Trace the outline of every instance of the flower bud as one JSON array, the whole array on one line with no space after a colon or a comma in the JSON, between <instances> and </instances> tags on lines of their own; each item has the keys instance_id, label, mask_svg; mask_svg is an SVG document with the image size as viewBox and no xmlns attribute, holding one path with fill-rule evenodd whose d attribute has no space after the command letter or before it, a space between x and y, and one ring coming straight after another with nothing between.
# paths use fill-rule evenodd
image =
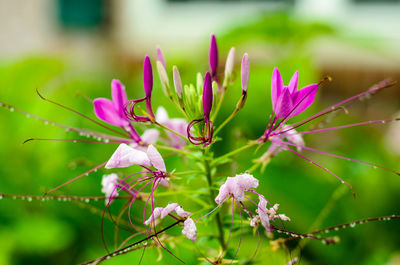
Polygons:
<instances>
[{"instance_id":1,"label":"flower bud","mask_svg":"<svg viewBox=\"0 0 400 265\"><path fill-rule=\"evenodd\" d=\"M153 79L152 68L149 56L147 55L146 55L144 60L143 69L143 83L146 97L151 97L152 90L153 86Z\"/></svg>"},{"instance_id":2,"label":"flower bud","mask_svg":"<svg viewBox=\"0 0 400 265\"><path fill-rule=\"evenodd\" d=\"M215 78L218 66L218 49L215 35L213 34L212 33L211 37L209 53L209 64L211 72L212 77Z\"/></svg>"},{"instance_id":3,"label":"flower bud","mask_svg":"<svg viewBox=\"0 0 400 265\"><path fill-rule=\"evenodd\" d=\"M169 79L165 69L161 61L157 61L156 65L157 67L157 69L161 83L164 94L168 97L171 97L170 92Z\"/></svg>"},{"instance_id":4,"label":"flower bud","mask_svg":"<svg viewBox=\"0 0 400 265\"><path fill-rule=\"evenodd\" d=\"M161 62L162 66L163 64L164 69L166 69L166 64L161 48L158 46L157 45L156 52L157 61Z\"/></svg>"},{"instance_id":5,"label":"flower bud","mask_svg":"<svg viewBox=\"0 0 400 265\"><path fill-rule=\"evenodd\" d=\"M203 96L203 111L205 116L208 117L209 117L211 111L213 100L213 92L212 87L211 76L209 72L207 72L204 79Z\"/></svg>"},{"instance_id":6,"label":"flower bud","mask_svg":"<svg viewBox=\"0 0 400 265\"><path fill-rule=\"evenodd\" d=\"M173 78L175 90L177 94L179 99L183 98L182 97L182 83L178 68L175 66L173 66Z\"/></svg>"},{"instance_id":7,"label":"flower bud","mask_svg":"<svg viewBox=\"0 0 400 265\"><path fill-rule=\"evenodd\" d=\"M249 81L250 63L247 52L245 53L242 59L241 68L241 80L242 90L242 94L247 92L248 85Z\"/></svg>"},{"instance_id":8,"label":"flower bud","mask_svg":"<svg viewBox=\"0 0 400 265\"><path fill-rule=\"evenodd\" d=\"M236 48L232 47L229 52L227 58L225 66L224 80L223 87L227 87L228 83L231 78L233 70L234 64L235 49Z\"/></svg>"}]
</instances>

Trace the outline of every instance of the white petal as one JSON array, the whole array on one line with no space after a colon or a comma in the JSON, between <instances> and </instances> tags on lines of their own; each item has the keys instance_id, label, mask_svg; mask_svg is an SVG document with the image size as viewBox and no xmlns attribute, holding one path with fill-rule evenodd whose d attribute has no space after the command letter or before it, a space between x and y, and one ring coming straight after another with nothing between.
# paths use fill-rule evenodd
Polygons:
<instances>
[{"instance_id":1,"label":"white petal","mask_svg":"<svg viewBox=\"0 0 400 265\"><path fill-rule=\"evenodd\" d=\"M144 132L141 137L142 141L147 145L154 144L156 143L158 138L160 134L158 130L154 129L149 129L145 131Z\"/></svg>"},{"instance_id":2,"label":"white petal","mask_svg":"<svg viewBox=\"0 0 400 265\"><path fill-rule=\"evenodd\" d=\"M156 114L156 118L155 116L156 121L162 124L163 124L169 120L169 119L166 109L164 107L160 106L161 107L158 107Z\"/></svg>"},{"instance_id":3,"label":"white petal","mask_svg":"<svg viewBox=\"0 0 400 265\"><path fill-rule=\"evenodd\" d=\"M161 172L166 172L166 169L164 161L161 155L158 151L153 145L149 145L147 152L147 155L152 165L158 170L163 171Z\"/></svg>"},{"instance_id":4,"label":"white petal","mask_svg":"<svg viewBox=\"0 0 400 265\"><path fill-rule=\"evenodd\" d=\"M182 234L186 236L186 237L194 242L197 238L197 229L194 221L190 218L190 217L186 219L184 223L184 229L182 230Z\"/></svg>"},{"instance_id":5,"label":"white petal","mask_svg":"<svg viewBox=\"0 0 400 265\"><path fill-rule=\"evenodd\" d=\"M172 203L168 204L162 211L161 214L161 218L165 218L168 214L174 211L178 205L177 203Z\"/></svg>"},{"instance_id":6,"label":"white petal","mask_svg":"<svg viewBox=\"0 0 400 265\"><path fill-rule=\"evenodd\" d=\"M135 165L149 166L151 165L150 160L146 153L142 151L138 150L135 149L125 144L120 144L120 145L111 157L107 163L105 167L106 168L108 169L113 168L118 168L127 167L137 164Z\"/></svg>"}]
</instances>

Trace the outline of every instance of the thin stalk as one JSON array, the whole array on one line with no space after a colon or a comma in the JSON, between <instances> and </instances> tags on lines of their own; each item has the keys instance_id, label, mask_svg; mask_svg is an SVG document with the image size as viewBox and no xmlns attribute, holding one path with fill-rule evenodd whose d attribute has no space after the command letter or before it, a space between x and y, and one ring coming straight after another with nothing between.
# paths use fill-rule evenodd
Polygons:
<instances>
[{"instance_id":1,"label":"thin stalk","mask_svg":"<svg viewBox=\"0 0 400 265\"><path fill-rule=\"evenodd\" d=\"M213 184L212 180L211 169L209 161L206 159L204 159L205 173L207 180L208 185L209 187L209 191L210 199L212 204L214 203L215 195L214 189L212 188ZM218 231L219 235L218 234L218 239L223 250L225 246L224 235L223 225L222 223L221 216L218 211L216 214L216 219ZM206 151L204 151L204 154L206 154Z\"/></svg>"},{"instance_id":2,"label":"thin stalk","mask_svg":"<svg viewBox=\"0 0 400 265\"><path fill-rule=\"evenodd\" d=\"M228 153L213 160L212 165L216 165L219 162L229 157L247 149L257 144L257 142L256 141L252 141L245 145Z\"/></svg>"},{"instance_id":3,"label":"thin stalk","mask_svg":"<svg viewBox=\"0 0 400 265\"><path fill-rule=\"evenodd\" d=\"M231 115L220 125L218 127L214 134L214 138L218 133L226 124L232 120L234 116L238 113L239 109L237 108L235 108L235 109Z\"/></svg>"}]
</instances>

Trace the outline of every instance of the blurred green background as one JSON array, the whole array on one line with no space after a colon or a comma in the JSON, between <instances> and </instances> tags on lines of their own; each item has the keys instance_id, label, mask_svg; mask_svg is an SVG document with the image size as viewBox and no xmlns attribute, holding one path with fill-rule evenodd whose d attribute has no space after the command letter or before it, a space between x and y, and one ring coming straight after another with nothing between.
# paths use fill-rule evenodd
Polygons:
<instances>
[{"instance_id":1,"label":"blurred green background","mask_svg":"<svg viewBox=\"0 0 400 265\"><path fill-rule=\"evenodd\" d=\"M207 71L209 32L216 32L219 46L221 72L229 47L236 46L235 75L240 76L240 58L245 51L249 53L251 64L250 84L246 106L222 132L223 141L217 143L214 152L220 155L260 136L264 131L270 111L270 80L273 67L278 66L286 84L295 70L300 71L300 87L318 81L328 74L334 80L321 86L317 101L303 117L367 88L386 77L400 78L399 21L392 13L399 8L398 1L328 1L255 1L61 1L11 1L0 0L2 38L0 48L0 100L23 110L72 127L100 129L83 118L41 100L35 92L36 87L46 96L94 118L90 99L110 96L110 80L117 77L125 84L130 98L142 97L141 64L145 53L150 54L154 66L156 44L160 44L166 57L169 74L173 65L178 65L184 83L195 83L195 73ZM348 189L343 189L334 177L288 152L282 152L270 163L265 172L255 171L254 176L260 179L260 191L271 201L279 203L281 212L292 218L286 229L306 233L333 196L338 197L319 228L365 218L399 213L400 189L399 176L378 169L305 151L307 156L319 162L353 185L357 195L354 201ZM0 202L0 264L77 264L105 254L100 231L101 216L91 211L85 203L51 201L40 203L3 198ZM0 113L1 149L0 194L38 195L107 160L115 149L114 145L62 142L32 142L22 145L23 141L31 137L80 139L78 135L1 108ZM300 264L400 264L400 221L365 224L335 232L341 239L339 244L328 246L311 240L302 250ZM304 136L308 146L399 170L400 127L386 124L362 127ZM400 109L399 90L397 85L356 104L327 123L329 127L368 120L390 118ZM101 177L106 171L100 170L60 190L58 194L79 195L101 195ZM244 171L252 166L250 157L259 158L268 147L263 147L255 154L251 151L238 154L233 165L219 168L218 175L222 178ZM260 264L285 264L291 255L287 250L270 251L269 242L264 235L256 261ZM235 82L230 88L215 126L231 113L240 95L240 82ZM153 106L165 105L171 117L178 117L178 113L162 93L158 77L155 72ZM182 240L175 245L174 253L191 265L199 262L186 250L192 248L191 242ZM138 263L141 251L111 259L104 264ZM256 242L253 237L246 235L238 257L252 255ZM178 158L166 157L167 169L187 170ZM148 249L141 264L151 264L160 256L156 250ZM112 240L113 224L105 221L105 237ZM176 260L164 253L160 264L176 264ZM104 202L93 202L101 210ZM199 230L204 231L208 227L200 226Z\"/></svg>"}]
</instances>

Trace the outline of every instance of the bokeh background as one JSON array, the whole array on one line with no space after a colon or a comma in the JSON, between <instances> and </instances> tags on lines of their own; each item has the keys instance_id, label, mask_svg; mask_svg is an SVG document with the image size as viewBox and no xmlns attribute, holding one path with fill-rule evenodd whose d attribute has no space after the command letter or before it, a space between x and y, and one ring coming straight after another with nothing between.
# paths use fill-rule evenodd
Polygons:
<instances>
[{"instance_id":1,"label":"bokeh background","mask_svg":"<svg viewBox=\"0 0 400 265\"><path fill-rule=\"evenodd\" d=\"M300 85L317 82L327 75L334 79L320 89L318 101L303 117L367 88L385 78L400 79L400 0L207 0L12 0L0 0L0 100L23 110L72 127L98 129L80 117L41 100L35 93L36 87L48 97L94 117L90 100L97 97L109 97L111 78L118 78L126 85L128 94L132 99L142 95L141 66L144 55L149 54L155 63L155 46L160 44L166 57L169 73L173 64L179 66L184 83L195 82L195 73L207 71L209 34L213 32L217 35L221 63L232 45L237 52L235 74L239 76L240 55L248 51L251 61L251 77L246 107L221 134L225 140L217 144L214 152L221 154L263 134L271 108L269 92L272 68L278 66L287 83L295 70L300 70ZM280 211L293 218L287 228L299 232L307 232L330 201L332 208L317 226L324 227L369 217L398 214L400 203L400 176L367 166L311 153L305 153L354 185L357 196L355 201L348 189L343 189L335 178L288 152L282 152L273 160L264 173L255 172L261 183L260 189L269 200L280 203ZM101 217L82 203L49 201L44 203L4 199L0 200L0 264L75 264L106 254L101 241L100 225ZM0 193L27 195L38 195L106 160L116 146L63 142L33 142L21 145L27 138L72 138L80 137L3 108L0 112ZM335 232L342 240L333 247L310 241L302 248L300 264L400 264L400 226L398 221L366 224ZM400 127L386 124L348 129L304 137L308 146L400 170ZM400 108L399 85L395 86L355 105L328 122L332 126L374 119L395 117ZM100 179L104 172L100 171L60 190L58 194L81 195L101 195ZM290 256L287 250L270 251L268 240L263 239L261 255L255 260L261 264L285 264ZM250 168L253 152L238 155L233 167L220 168L221 178ZM232 111L240 94L240 83L231 86L217 124ZM172 117L179 114L162 94L159 80L155 74L154 106L164 105ZM137 263L139 254L133 253L104 262L108 264ZM240 255L249 255L254 247L254 238L246 237ZM148 250L142 264L152 264L159 256L158 251ZM198 262L188 252L177 250L190 265ZM160 264L175 264L175 260L165 255ZM171 160L168 169L179 168L179 161ZM106 235L112 236L112 223L106 223ZM103 201L94 204L101 210ZM262 155L263 148L254 157Z\"/></svg>"}]
</instances>

